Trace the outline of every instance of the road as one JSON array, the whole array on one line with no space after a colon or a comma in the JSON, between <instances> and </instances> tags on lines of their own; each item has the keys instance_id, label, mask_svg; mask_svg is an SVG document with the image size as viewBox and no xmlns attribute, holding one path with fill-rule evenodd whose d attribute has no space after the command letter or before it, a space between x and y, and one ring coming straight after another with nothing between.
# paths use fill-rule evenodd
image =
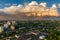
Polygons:
<instances>
[{"instance_id":1,"label":"road","mask_svg":"<svg viewBox=\"0 0 60 40\"><path fill-rule=\"evenodd\" d=\"M44 32L37 32L37 33L35 33L35 31L32 31L27 33L20 34L20 37L17 40L26 40L29 39L31 35L34 35L34 38L32 40L39 40L39 36L41 36L41 35L48 35L48 33L44 33ZM35 34L37 34L35 35ZM35 34L34 33L35 33Z\"/></svg>"}]
</instances>

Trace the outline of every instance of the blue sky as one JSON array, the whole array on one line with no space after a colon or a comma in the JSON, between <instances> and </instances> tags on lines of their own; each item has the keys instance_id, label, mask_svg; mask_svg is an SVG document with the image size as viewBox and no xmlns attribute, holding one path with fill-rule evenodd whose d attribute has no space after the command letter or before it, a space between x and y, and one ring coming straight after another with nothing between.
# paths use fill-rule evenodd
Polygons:
<instances>
[{"instance_id":1,"label":"blue sky","mask_svg":"<svg viewBox=\"0 0 60 40\"><path fill-rule=\"evenodd\" d=\"M16 5L20 4L24 4L24 0L0 0L0 8L5 8L3 7L8 6L10 5L4 5L7 4L16 4ZM54 3L57 4L55 5L60 4L60 0L26 0L26 2L37 1L38 3L42 2L46 2L48 7L51 7L53 3L54 5Z\"/></svg>"}]
</instances>

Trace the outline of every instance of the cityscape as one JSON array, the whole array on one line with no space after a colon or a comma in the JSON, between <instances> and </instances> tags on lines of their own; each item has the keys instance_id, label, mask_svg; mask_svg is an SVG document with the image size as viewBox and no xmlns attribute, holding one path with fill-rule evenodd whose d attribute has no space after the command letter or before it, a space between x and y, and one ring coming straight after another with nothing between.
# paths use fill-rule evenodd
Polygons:
<instances>
[{"instance_id":1,"label":"cityscape","mask_svg":"<svg viewBox=\"0 0 60 40\"><path fill-rule=\"evenodd\" d=\"M4 20L6 21L0 21L1 22L0 25L0 40L58 40L56 39L60 40L60 21L53 20L55 21L48 20L34 21L8 21Z\"/></svg>"},{"instance_id":2,"label":"cityscape","mask_svg":"<svg viewBox=\"0 0 60 40\"><path fill-rule=\"evenodd\" d=\"M60 40L60 0L0 0L0 40Z\"/></svg>"}]
</instances>

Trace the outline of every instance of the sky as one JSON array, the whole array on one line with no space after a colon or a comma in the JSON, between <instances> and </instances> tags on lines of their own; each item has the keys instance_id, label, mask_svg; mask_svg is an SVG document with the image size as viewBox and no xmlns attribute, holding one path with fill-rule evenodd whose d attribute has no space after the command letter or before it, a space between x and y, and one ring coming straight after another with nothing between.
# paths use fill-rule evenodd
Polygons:
<instances>
[{"instance_id":1,"label":"sky","mask_svg":"<svg viewBox=\"0 0 60 40\"><path fill-rule=\"evenodd\" d=\"M8 7L12 5L24 4L24 0L0 0L0 8ZM56 5L60 4L60 0L26 0L25 2L31 3L29 2L33 1L37 1L38 3L45 2L46 2L48 7L51 7L53 5L51 4L56 4Z\"/></svg>"},{"instance_id":2,"label":"sky","mask_svg":"<svg viewBox=\"0 0 60 40\"><path fill-rule=\"evenodd\" d=\"M25 13L20 13L23 12L23 11L26 12L27 11L28 12L28 11L31 12L31 10L30 10L31 8L33 9L34 12L37 11L38 12L39 11L39 13L37 13L37 16L41 16L41 11L43 16L46 16L47 14L48 16L60 16L60 0L26 0L25 2L24 0L0 0L0 18L2 18L4 16L4 19L5 19L5 16L4 15L6 15L6 19L8 16L7 16L7 13L9 15L11 14L12 15L12 14L17 14L17 17L19 17L19 18L21 17L24 18L26 15ZM41 6L44 6L44 7L42 7L42 9L40 9L38 8L35 10L35 7L34 8L32 8L33 4L37 5L38 4L39 7ZM25 7L29 5L26 5L24 6L25 3L27 3L30 4L30 6L29 7ZM49 8L44 10L44 7L47 8L48 7ZM31 15L31 13L28 14L26 14L30 16ZM32 15L34 15L35 16L33 12ZM20 15L18 15L18 12ZM1 17L2 14L3 16ZM59 11L57 12L57 10ZM44 11L43 13L42 11ZM57 8L55 9L55 8ZM56 9L58 9L56 10ZM53 10L51 11L51 10ZM46 12L46 11L48 11ZM51 12L49 13L49 12ZM3 14L5 14L3 15ZM32 5L32 6L31 5ZM46 6L46 7L45 7ZM59 12L59 13L58 13ZM49 14L49 15L48 15ZM14 17L14 16L13 17ZM15 17L16 17L16 16Z\"/></svg>"},{"instance_id":3,"label":"sky","mask_svg":"<svg viewBox=\"0 0 60 40\"><path fill-rule=\"evenodd\" d=\"M54 10L54 13L53 12L51 14L53 13L54 15L56 15L56 13L58 14L57 11L58 10L59 13L60 13L60 0L0 0L0 12L2 11L3 12L8 14L16 14L16 13L20 13L21 11L25 11L25 8L27 11L30 11L31 7L34 5L38 5L39 7L40 5L44 6L45 8L49 8L50 9L52 8ZM28 5L25 5L25 3L28 3ZM30 5L29 7L26 7L26 6ZM54 9L53 8L56 8L57 10ZM34 8L33 10L35 10ZM32 6L31 5L32 5ZM30 7L30 8L29 7ZM46 9L47 10L47 9ZM40 11L40 10L39 11ZM56 12L55 11L56 11ZM45 14L46 14L46 13ZM60 14L59 15L60 15Z\"/></svg>"}]
</instances>

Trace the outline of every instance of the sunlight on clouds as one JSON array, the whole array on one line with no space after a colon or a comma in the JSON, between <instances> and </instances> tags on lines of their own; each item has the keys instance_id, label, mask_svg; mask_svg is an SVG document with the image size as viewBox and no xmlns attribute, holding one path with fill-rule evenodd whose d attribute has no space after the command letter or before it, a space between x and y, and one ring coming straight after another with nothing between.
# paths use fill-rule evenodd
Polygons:
<instances>
[{"instance_id":1,"label":"sunlight on clouds","mask_svg":"<svg viewBox=\"0 0 60 40\"><path fill-rule=\"evenodd\" d=\"M16 7L18 7L22 8L24 6L20 4Z\"/></svg>"},{"instance_id":2,"label":"sunlight on clouds","mask_svg":"<svg viewBox=\"0 0 60 40\"><path fill-rule=\"evenodd\" d=\"M23 6L19 4L18 6L14 6L6 7L3 9L4 12L10 14L17 14L18 12L16 11L20 11L20 10L22 7Z\"/></svg>"},{"instance_id":3,"label":"sunlight on clouds","mask_svg":"<svg viewBox=\"0 0 60 40\"><path fill-rule=\"evenodd\" d=\"M51 8L57 8L56 4L53 4Z\"/></svg>"},{"instance_id":4,"label":"sunlight on clouds","mask_svg":"<svg viewBox=\"0 0 60 40\"><path fill-rule=\"evenodd\" d=\"M47 4L45 3L40 3L41 6L46 7Z\"/></svg>"},{"instance_id":5,"label":"sunlight on clouds","mask_svg":"<svg viewBox=\"0 0 60 40\"><path fill-rule=\"evenodd\" d=\"M58 4L58 8L60 8L60 4Z\"/></svg>"},{"instance_id":6,"label":"sunlight on clouds","mask_svg":"<svg viewBox=\"0 0 60 40\"><path fill-rule=\"evenodd\" d=\"M30 6L37 5L39 4L35 1L33 1L27 5L29 5Z\"/></svg>"},{"instance_id":7,"label":"sunlight on clouds","mask_svg":"<svg viewBox=\"0 0 60 40\"><path fill-rule=\"evenodd\" d=\"M0 9L0 11L2 11L8 14L17 14L21 12L24 13L22 12L26 13L25 12L27 13L26 16L33 16L31 15L36 16L59 16L58 10L57 9L56 4L53 4L51 8L49 8L45 5L47 5L47 3L43 3L43 2L39 4L35 1L31 1L33 2L29 3L26 5L25 6L20 4L16 6L15 4L15 6L13 5L9 7L5 7L4 9ZM29 13L30 12L32 13Z\"/></svg>"},{"instance_id":8,"label":"sunlight on clouds","mask_svg":"<svg viewBox=\"0 0 60 40\"><path fill-rule=\"evenodd\" d=\"M10 7L6 8L8 7L4 8L4 12L7 13L14 14L16 10L16 6L12 6Z\"/></svg>"}]
</instances>

